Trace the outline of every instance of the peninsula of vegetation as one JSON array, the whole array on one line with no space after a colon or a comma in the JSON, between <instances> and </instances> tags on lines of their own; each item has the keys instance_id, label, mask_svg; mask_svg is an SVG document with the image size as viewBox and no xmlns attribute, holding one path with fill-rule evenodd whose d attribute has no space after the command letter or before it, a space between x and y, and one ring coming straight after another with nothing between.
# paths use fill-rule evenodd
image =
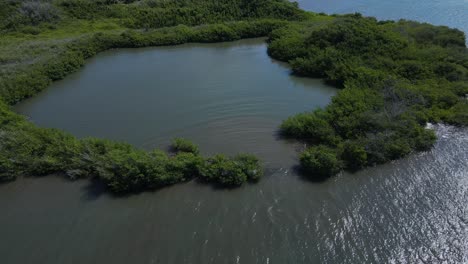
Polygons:
<instances>
[{"instance_id":1,"label":"peninsula of vegetation","mask_svg":"<svg viewBox=\"0 0 468 264\"><path fill-rule=\"evenodd\" d=\"M158 150L146 152L128 144L93 138L79 139L62 131L37 127L21 116L11 111L10 106L45 89L53 82L80 68L88 58L108 49L182 44L190 42L217 42L256 37L268 37L268 52L271 57L290 63L294 74L323 79L341 90L327 107L291 117L280 126L281 135L306 142L308 147L300 156L300 166L305 176L313 178L326 178L344 169L352 171L404 157L410 153L430 149L436 138L434 132L426 128L427 122L442 122L463 126L468 125L468 50L465 45L465 34L459 30L408 21L379 21L356 14L343 16L319 14L303 11L294 3L284 0L139 0L28 0L0 0L0 181L10 181L21 175L39 176L60 173L72 178L95 177L105 182L112 192L125 193L152 190L194 178L226 186L238 186L248 181L256 181L263 175L259 160L251 155L202 157L195 145L183 139L174 139L171 154Z\"/></svg>"}]
</instances>

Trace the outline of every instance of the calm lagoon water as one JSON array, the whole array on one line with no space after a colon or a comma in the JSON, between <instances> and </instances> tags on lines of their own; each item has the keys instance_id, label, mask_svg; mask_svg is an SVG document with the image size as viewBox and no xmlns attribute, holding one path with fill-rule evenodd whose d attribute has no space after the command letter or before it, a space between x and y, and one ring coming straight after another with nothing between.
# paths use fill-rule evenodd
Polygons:
<instances>
[{"instance_id":1,"label":"calm lagoon water","mask_svg":"<svg viewBox=\"0 0 468 264\"><path fill-rule=\"evenodd\" d=\"M192 182L125 198L113 198L98 185L86 181L70 182L60 177L28 178L0 186L0 249L1 263L195 263L420 263L466 263L468 259L468 130L442 126L435 127L440 138L434 149L393 163L368 169L355 174L344 173L323 183L307 182L293 172L299 144L277 139L276 132L281 120L292 114L327 105L336 91L317 80L292 77L285 65L271 60L266 54L266 47L262 40L245 40L237 42L216 44L194 44L169 47L115 50L103 53L90 60L82 70L53 85L47 91L15 107L40 126L61 128L80 137L95 136L127 141L142 148L166 147L173 136L184 136L199 144L205 154L220 152L231 154L246 151L257 154L265 162L266 176L260 183L233 190L221 190Z\"/></svg>"},{"instance_id":2,"label":"calm lagoon water","mask_svg":"<svg viewBox=\"0 0 468 264\"><path fill-rule=\"evenodd\" d=\"M166 147L173 137L185 137L199 144L206 154L221 152L232 154L242 151L253 152L271 161L283 161L285 152L294 153L288 143L277 140L277 129L282 120L293 114L324 106L328 104L336 89L325 85L319 80L291 76L287 65L271 60L266 53L266 47L263 38L226 43L212 44L192 44L177 46L140 49L123 49L105 52L90 60L83 69L54 84L45 92L18 105L15 110L31 117L32 121L42 126L64 129L80 137L93 136L126 141L143 148Z\"/></svg>"}]
</instances>

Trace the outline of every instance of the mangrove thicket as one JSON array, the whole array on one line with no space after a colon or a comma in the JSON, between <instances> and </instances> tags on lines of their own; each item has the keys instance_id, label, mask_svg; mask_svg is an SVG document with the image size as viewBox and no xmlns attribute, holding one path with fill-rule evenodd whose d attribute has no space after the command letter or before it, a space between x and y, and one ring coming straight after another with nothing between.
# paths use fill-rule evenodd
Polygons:
<instances>
[{"instance_id":1,"label":"mangrove thicket","mask_svg":"<svg viewBox=\"0 0 468 264\"><path fill-rule=\"evenodd\" d=\"M406 21L381 21L356 14L343 16L318 14L301 10L297 4L284 0L139 0L0 0L0 181L8 181L20 176L39 176L59 173L72 178L95 177L105 182L112 192L123 193L150 190L196 178L201 181L227 186L237 186L249 181L255 182L262 176L262 169L257 158L246 153L229 158L221 154L210 157L202 157L197 146L184 139L175 139L170 153L159 150L144 151L125 143L93 138L79 139L63 131L37 127L25 118L11 111L10 106L45 89L53 82L80 68L88 58L108 49L171 45L193 42L220 42L255 37L268 37L268 52L273 58L290 63L293 74L322 79L340 90L327 107L292 116L280 125L281 135L306 142L308 147L299 157L302 173L313 178L326 178L344 169L351 171L401 158L411 153L430 149L436 139L434 132L426 128L427 122L441 122L463 126L468 125L468 53L463 32L445 27Z\"/></svg>"}]
</instances>

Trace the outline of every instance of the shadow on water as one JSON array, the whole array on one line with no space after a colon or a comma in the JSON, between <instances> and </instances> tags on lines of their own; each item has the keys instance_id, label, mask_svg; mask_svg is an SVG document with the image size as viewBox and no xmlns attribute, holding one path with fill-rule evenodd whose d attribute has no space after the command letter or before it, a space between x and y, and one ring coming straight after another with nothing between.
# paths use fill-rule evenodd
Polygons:
<instances>
[{"instance_id":1,"label":"shadow on water","mask_svg":"<svg viewBox=\"0 0 468 264\"><path fill-rule=\"evenodd\" d=\"M86 201L93 201L97 200L103 195L109 192L107 188L105 183L103 181L96 178L92 178L90 179L86 179L87 183L82 188L83 194L82 199Z\"/></svg>"},{"instance_id":2,"label":"shadow on water","mask_svg":"<svg viewBox=\"0 0 468 264\"><path fill-rule=\"evenodd\" d=\"M155 194L164 189L193 182L201 186L209 186L212 190L217 191L227 191L234 190L244 187L242 186L228 186L209 181L199 177L194 177L194 178L178 183L174 184L143 191L139 190L134 190L136 191L121 194L110 191L106 184L103 180L96 178L74 180L70 180L64 179L68 182L79 181L86 181L86 184L81 187L82 199L84 201L93 201L98 200L101 196L106 195L115 199L124 199L129 198L133 196L138 196L142 194ZM259 182L248 182L243 185L253 185ZM265 175L269 175L266 171Z\"/></svg>"},{"instance_id":3,"label":"shadow on water","mask_svg":"<svg viewBox=\"0 0 468 264\"><path fill-rule=\"evenodd\" d=\"M0 185L2 185L13 182L14 180L15 182L15 178L7 178L3 179L0 179Z\"/></svg>"},{"instance_id":4,"label":"shadow on water","mask_svg":"<svg viewBox=\"0 0 468 264\"><path fill-rule=\"evenodd\" d=\"M303 182L318 183L323 183L330 179L332 177L324 176L312 175L301 168L299 164L293 166L292 170L294 173L294 175L297 175L301 181L302 180Z\"/></svg>"},{"instance_id":5,"label":"shadow on water","mask_svg":"<svg viewBox=\"0 0 468 264\"><path fill-rule=\"evenodd\" d=\"M286 62L280 61L269 57L271 63L278 66L288 73L290 79L294 85L298 86L309 87L313 89L323 89L322 85L325 85L326 88L330 88L339 89L339 87L338 87L333 83L328 82L322 78L316 77L318 78L313 78L298 74L293 71L290 64Z\"/></svg>"}]
</instances>

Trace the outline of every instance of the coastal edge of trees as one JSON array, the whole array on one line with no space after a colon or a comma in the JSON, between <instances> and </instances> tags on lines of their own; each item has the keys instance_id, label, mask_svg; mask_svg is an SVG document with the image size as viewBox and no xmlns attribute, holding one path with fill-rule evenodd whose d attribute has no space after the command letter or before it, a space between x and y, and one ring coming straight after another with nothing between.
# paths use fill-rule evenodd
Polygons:
<instances>
[{"instance_id":1,"label":"coastal edge of trees","mask_svg":"<svg viewBox=\"0 0 468 264\"><path fill-rule=\"evenodd\" d=\"M83 178L96 178L104 182L112 193L123 194L152 190L193 179L225 187L236 187L248 182L257 182L264 173L259 158L249 154L240 154L230 157L220 154L205 158L200 155L198 147L184 139L175 139L169 153L160 150L144 151L125 143L93 138L78 139L64 131L38 127L26 120L26 118L11 111L10 106L43 90L52 82L63 78L83 66L85 60L105 50L116 48L133 48L163 45L173 45L191 42L217 42L265 36L274 29L286 25L286 17L301 16L305 14L294 5L284 1L272 0L254 2L245 0L239 1L137 1L91 1L85 0L73 1L12 1L0 1L0 29L2 33L0 43L13 44L0 50L0 182L8 182L19 176L43 176L53 174L62 174L72 179ZM78 28L67 28L68 23L86 24L90 22L101 25L109 23L113 28L109 30L99 30L77 35L71 32ZM24 50L25 58L12 59L10 54L18 54L17 48L31 38L42 38L34 49L45 52L28 56L31 50ZM44 39L41 35L52 34Z\"/></svg>"},{"instance_id":2,"label":"coastal edge of trees","mask_svg":"<svg viewBox=\"0 0 468 264\"><path fill-rule=\"evenodd\" d=\"M282 123L280 129L283 136L303 140L311 146L300 155L301 169L308 175L315 178L328 177L344 169L352 171L401 158L412 152L429 150L436 139L434 131L424 128L428 122L443 122L454 125L467 126L468 122L468 53L465 44L465 36L463 32L445 27L439 27L408 21L380 21L355 14L343 16L326 25L306 24L290 24L271 33L268 51L272 57L289 62L295 74L309 77L322 78L327 82L341 89L328 106L311 112L299 114L289 118Z\"/></svg>"},{"instance_id":3,"label":"coastal edge of trees","mask_svg":"<svg viewBox=\"0 0 468 264\"><path fill-rule=\"evenodd\" d=\"M42 64L31 65L28 69L9 76L4 76L0 82L0 94L4 102L0 102L0 181L10 181L21 175L43 176L53 174L63 174L72 179L93 177L102 180L113 193L123 194L155 189L196 178L201 181L229 188L239 186L247 182L256 182L262 177L263 171L260 160L251 154L240 154L230 158L220 154L206 158L200 155L197 147L187 140L179 139L174 140L169 154L161 150L145 151L135 148L129 144L94 138L78 139L67 133L56 129L40 128L29 122L23 117L11 111L7 103L12 104L33 95L46 88L53 81L61 79L82 66L86 59L102 51L113 48L154 46L155 45L171 45L189 42L209 42L233 40L249 36L262 36L285 23L281 21L263 20L258 21L208 25L192 28L183 25L146 32L128 31L121 33L98 33L69 42L66 49L54 59Z\"/></svg>"},{"instance_id":4,"label":"coastal edge of trees","mask_svg":"<svg viewBox=\"0 0 468 264\"><path fill-rule=\"evenodd\" d=\"M180 44L190 42L213 42L237 40L243 38L268 36L268 54L276 59L289 62L295 74L323 79L341 90L327 107L291 117L281 124L280 131L283 136L305 141L309 147L300 155L300 167L306 176L320 179L329 177L344 169L353 171L403 157L412 152L430 149L436 138L434 132L425 128L426 122L444 122L456 125L468 125L468 106L465 97L468 92L468 56L463 31L408 21L379 21L359 15L330 16L302 11L293 3L281 0L246 1L242 0L117 1L113 0L93 1L88 0L34 1L1 0L0 5L0 43L9 43L0 54L0 181L12 180L19 175L41 176L56 173L63 173L71 178L96 177L104 181L111 191L120 194L154 189L195 178L225 186L238 186L247 181L257 181L262 175L260 161L252 155L244 154L233 157L218 155L207 158L201 157L197 147L184 139L176 139L169 154L159 150L149 152L137 149L128 144L93 138L80 140L62 131L37 127L21 116L12 112L9 106L46 88L53 81L61 79L82 66L86 59L106 49ZM34 54L16 61L6 55L30 38L41 39L38 50L45 50L41 56ZM83 28L87 33L75 34L66 26L71 23L96 24L112 28L108 30Z\"/></svg>"}]
</instances>

